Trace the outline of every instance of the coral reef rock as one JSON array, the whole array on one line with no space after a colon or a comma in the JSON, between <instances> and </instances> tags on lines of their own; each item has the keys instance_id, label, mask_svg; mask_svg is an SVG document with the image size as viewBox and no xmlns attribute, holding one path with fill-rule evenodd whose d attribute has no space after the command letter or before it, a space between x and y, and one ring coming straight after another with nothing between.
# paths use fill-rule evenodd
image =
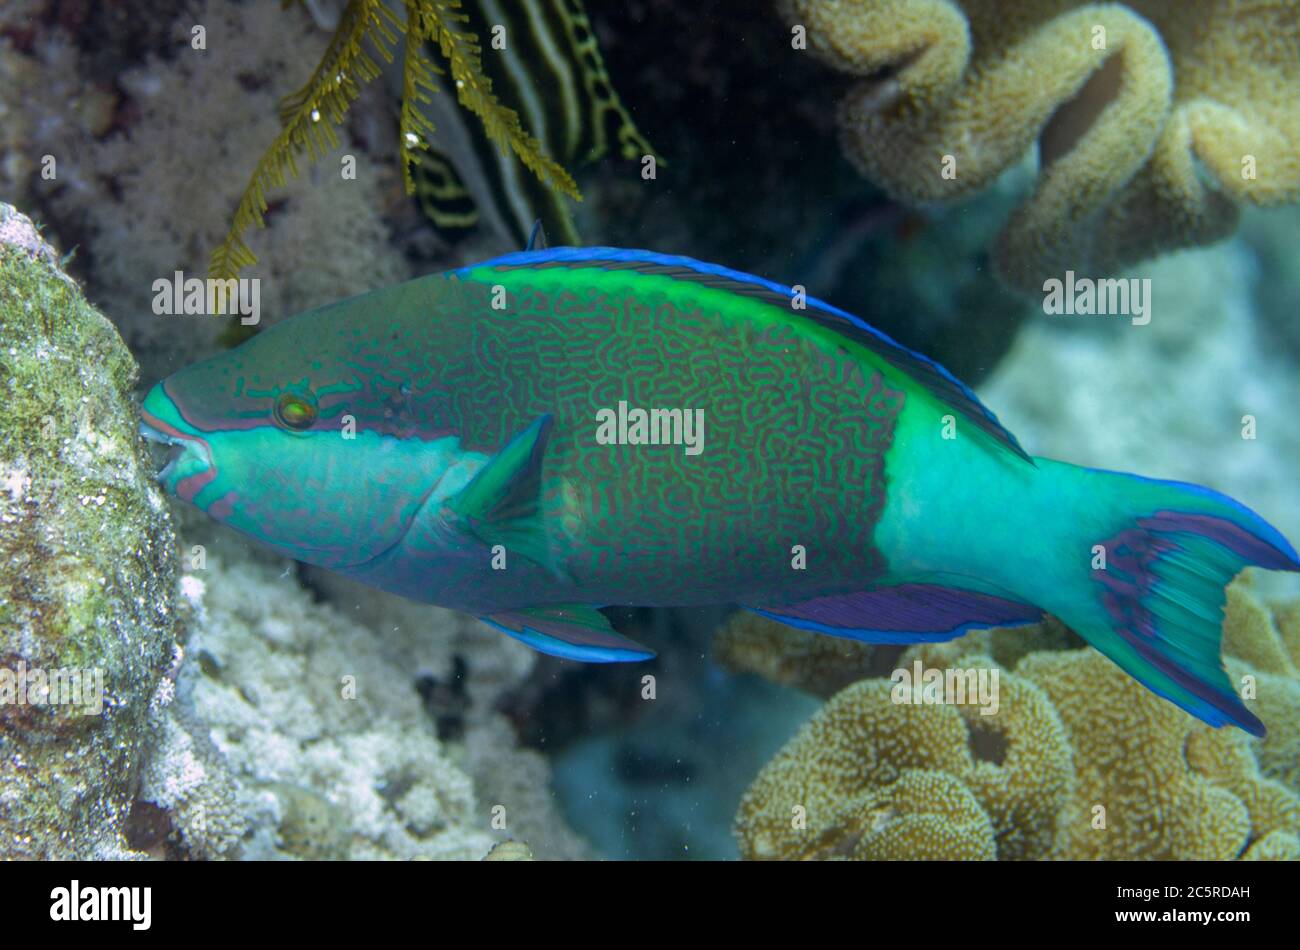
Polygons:
<instances>
[{"instance_id":1,"label":"coral reef rock","mask_svg":"<svg viewBox=\"0 0 1300 950\"><path fill-rule=\"evenodd\" d=\"M411 661L396 645L326 603L316 603L284 564L254 553L226 554L239 545L224 538L210 546L181 582L194 615L171 701L158 709L159 744L147 768L141 799L167 811L182 848L192 857L263 859L479 859L493 846L490 812L478 802L472 782L440 740L415 685ZM436 642L440 631L425 629L419 633ZM453 614L443 611L443 626L456 622Z\"/></svg>"},{"instance_id":2,"label":"coral reef rock","mask_svg":"<svg viewBox=\"0 0 1300 950\"><path fill-rule=\"evenodd\" d=\"M5 413L0 428L0 665L0 858L98 858L126 856L123 832L146 743L149 705L172 652L177 630L175 542L163 497L157 488L131 396L137 367L110 322L86 303L77 285L61 272L57 256L25 216L0 203L0 383Z\"/></svg>"}]
</instances>

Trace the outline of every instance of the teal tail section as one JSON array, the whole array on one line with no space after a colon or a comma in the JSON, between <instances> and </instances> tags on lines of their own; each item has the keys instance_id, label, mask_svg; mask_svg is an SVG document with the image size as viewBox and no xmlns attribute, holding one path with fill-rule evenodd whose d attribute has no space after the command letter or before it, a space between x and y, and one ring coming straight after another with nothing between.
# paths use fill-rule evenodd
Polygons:
<instances>
[{"instance_id":1,"label":"teal tail section","mask_svg":"<svg viewBox=\"0 0 1300 950\"><path fill-rule=\"evenodd\" d=\"M1292 546L1266 521L1234 500L1201 486L1083 468L1039 458L1043 476L1051 486L1068 533L1055 555L1062 559L1043 567L1050 584L1035 584L1034 602L1059 618L1146 687L1213 726L1233 724L1255 735L1264 735L1264 725L1244 705L1225 672L1220 655L1226 585L1246 566L1300 572L1300 559Z\"/></svg>"}]
</instances>

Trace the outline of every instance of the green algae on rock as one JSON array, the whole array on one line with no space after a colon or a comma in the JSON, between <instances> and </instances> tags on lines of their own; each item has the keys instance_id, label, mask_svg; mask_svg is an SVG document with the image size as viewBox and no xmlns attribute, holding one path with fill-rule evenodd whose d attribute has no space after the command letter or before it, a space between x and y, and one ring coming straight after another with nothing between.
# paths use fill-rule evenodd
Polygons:
<instances>
[{"instance_id":1,"label":"green algae on rock","mask_svg":"<svg viewBox=\"0 0 1300 950\"><path fill-rule=\"evenodd\" d=\"M150 701L173 651L176 633L174 540L164 500L154 483L131 395L137 368L110 322L89 305L28 218L0 202L0 564L0 803L0 858L84 858L125 856L128 849L120 832L132 800Z\"/></svg>"}]
</instances>

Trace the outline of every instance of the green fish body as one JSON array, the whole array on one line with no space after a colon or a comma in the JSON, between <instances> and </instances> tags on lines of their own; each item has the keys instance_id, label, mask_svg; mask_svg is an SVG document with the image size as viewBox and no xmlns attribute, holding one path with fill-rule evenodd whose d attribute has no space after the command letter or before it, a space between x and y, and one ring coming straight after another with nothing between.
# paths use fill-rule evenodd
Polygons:
<instances>
[{"instance_id":1,"label":"green fish body","mask_svg":"<svg viewBox=\"0 0 1300 950\"><path fill-rule=\"evenodd\" d=\"M1296 553L1277 531L1244 507L1208 489L1031 458L968 389L940 367L842 311L772 282L687 258L613 248L560 248L520 253L366 294L283 321L236 349L178 372L153 388L144 401L145 434L182 447L160 477L167 490L290 557L325 566L396 594L474 613L545 652L590 661L630 660L652 654L614 632L596 606L678 606L736 603L797 627L880 643L950 640L973 628L1033 623L1050 611L1151 689L1211 723L1263 729L1231 687L1218 655L1225 584L1246 565L1300 571Z\"/></svg>"}]
</instances>

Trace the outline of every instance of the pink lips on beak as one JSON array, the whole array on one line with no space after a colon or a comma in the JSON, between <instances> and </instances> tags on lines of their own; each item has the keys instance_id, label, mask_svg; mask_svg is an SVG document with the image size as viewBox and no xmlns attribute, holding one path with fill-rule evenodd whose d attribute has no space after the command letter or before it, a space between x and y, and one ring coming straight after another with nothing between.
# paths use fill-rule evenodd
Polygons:
<instances>
[{"instance_id":1,"label":"pink lips on beak","mask_svg":"<svg viewBox=\"0 0 1300 950\"><path fill-rule=\"evenodd\" d=\"M146 408L142 408L140 432L147 441L176 447L156 477L164 488L191 504L197 495L216 475L210 448L205 440L194 434L183 432ZM179 477L178 469L184 459L200 463L201 469L184 477Z\"/></svg>"}]
</instances>

